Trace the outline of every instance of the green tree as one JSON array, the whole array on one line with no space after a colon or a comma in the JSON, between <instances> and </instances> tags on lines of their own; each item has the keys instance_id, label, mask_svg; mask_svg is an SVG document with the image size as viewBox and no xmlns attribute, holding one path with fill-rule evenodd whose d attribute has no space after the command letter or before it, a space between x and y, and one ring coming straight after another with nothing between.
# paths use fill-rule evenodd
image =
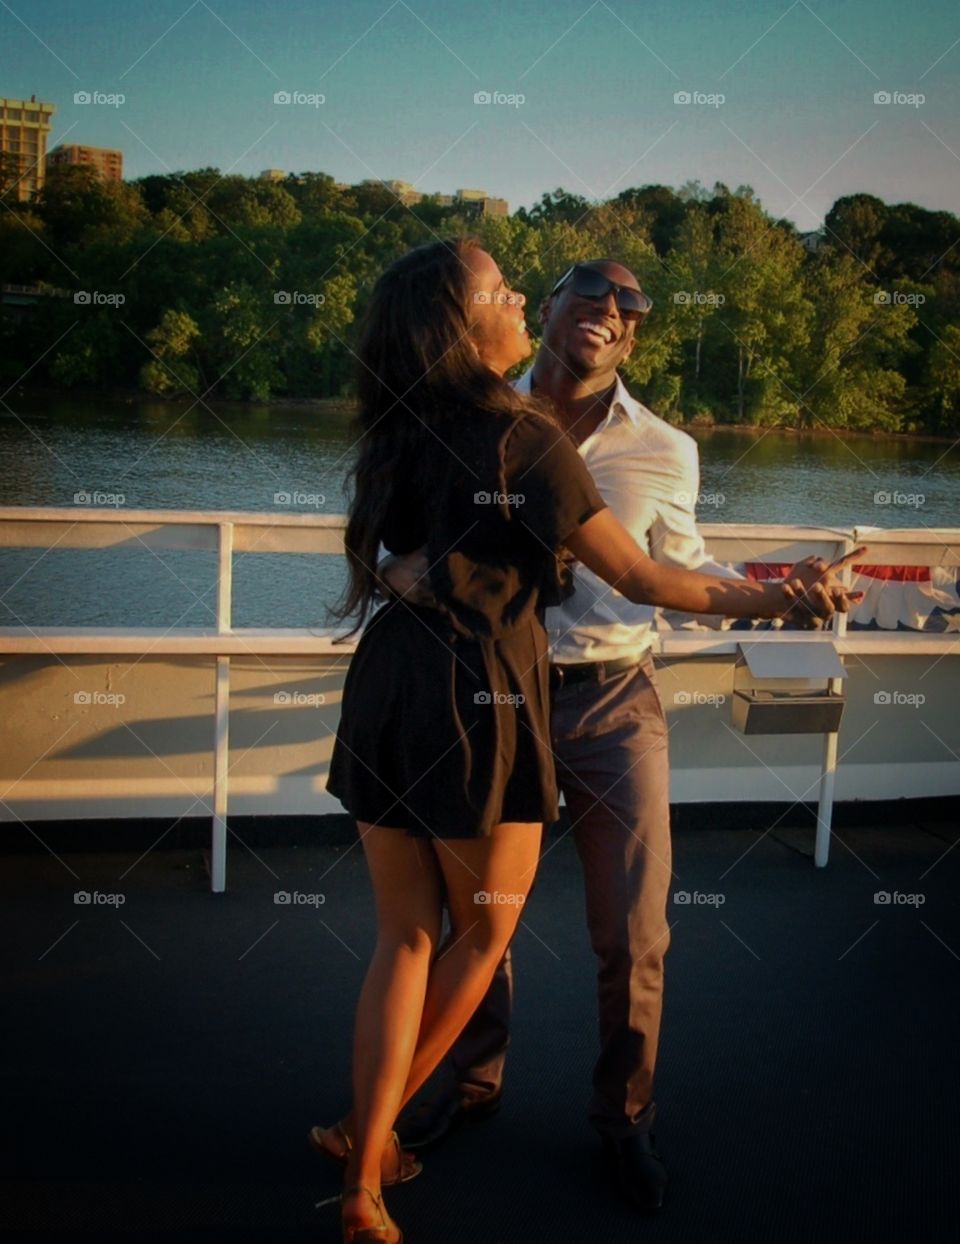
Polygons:
<instances>
[{"instance_id":1,"label":"green tree","mask_svg":"<svg viewBox=\"0 0 960 1244\"><path fill-rule=\"evenodd\" d=\"M257 179L229 176L221 179L211 187L204 197L207 208L223 228L240 230L271 229L285 230L295 227L301 220L301 213L290 193L277 183Z\"/></svg>"},{"instance_id":2,"label":"green tree","mask_svg":"<svg viewBox=\"0 0 960 1244\"><path fill-rule=\"evenodd\" d=\"M884 302L860 263L848 254L829 251L822 260L810 265L805 275L810 304L815 311L808 345L795 356L795 377L802 396L801 423L853 429L897 429L900 425L906 385L896 366L912 348L908 337L916 316L910 305Z\"/></svg>"},{"instance_id":3,"label":"green tree","mask_svg":"<svg viewBox=\"0 0 960 1244\"><path fill-rule=\"evenodd\" d=\"M889 264L891 257L882 238L889 208L879 199L869 194L855 194L837 199L825 218L825 229L828 242L841 251L851 255L879 280Z\"/></svg>"},{"instance_id":4,"label":"green tree","mask_svg":"<svg viewBox=\"0 0 960 1244\"><path fill-rule=\"evenodd\" d=\"M730 261L718 247L715 231L715 220L702 205L694 203L689 206L676 233L675 247L668 256L667 263L672 288L664 310L667 316L674 319L683 361L683 407L687 414L713 414L709 378L704 378L704 344L714 316L721 315L724 301L723 278Z\"/></svg>"},{"instance_id":5,"label":"green tree","mask_svg":"<svg viewBox=\"0 0 960 1244\"><path fill-rule=\"evenodd\" d=\"M195 360L194 343L200 335L200 329L195 320L185 312L168 307L164 312L158 325L146 334L154 355L140 369L140 384L147 391L162 395L198 394L201 383L200 369Z\"/></svg>"},{"instance_id":6,"label":"green tree","mask_svg":"<svg viewBox=\"0 0 960 1244\"><path fill-rule=\"evenodd\" d=\"M212 370L216 376L217 389L227 398L266 400L274 390L283 388L283 377L278 365L280 352L276 327L280 319L277 306L271 301L268 306L265 298L245 281L232 283L217 293L212 304L207 337Z\"/></svg>"},{"instance_id":7,"label":"green tree","mask_svg":"<svg viewBox=\"0 0 960 1244\"><path fill-rule=\"evenodd\" d=\"M724 269L719 278L724 301L722 311L713 318L731 338L728 357L735 361L734 406L737 421L763 425L793 425L797 420L800 405L791 383L791 359L808 345L812 311L799 275L805 251L789 232L774 225L756 203L731 195L720 194L707 207L715 214L717 247Z\"/></svg>"},{"instance_id":8,"label":"green tree","mask_svg":"<svg viewBox=\"0 0 960 1244\"><path fill-rule=\"evenodd\" d=\"M44 243L45 226L39 216L24 204L15 210L7 211L0 207L0 283L31 284L41 281L48 275L57 278L56 268L63 272L62 266L51 256Z\"/></svg>"},{"instance_id":9,"label":"green tree","mask_svg":"<svg viewBox=\"0 0 960 1244\"><path fill-rule=\"evenodd\" d=\"M960 433L960 325L953 324L947 326L928 354L925 382L926 399L933 416L933 431L952 436Z\"/></svg>"},{"instance_id":10,"label":"green tree","mask_svg":"<svg viewBox=\"0 0 960 1244\"><path fill-rule=\"evenodd\" d=\"M0 199L11 204L19 200L19 183L21 176L21 157L14 153L0 152Z\"/></svg>"},{"instance_id":11,"label":"green tree","mask_svg":"<svg viewBox=\"0 0 960 1244\"><path fill-rule=\"evenodd\" d=\"M573 225L579 222L590 209L590 202L582 196L558 188L554 191L545 193L538 202L528 211L522 208L518 210L517 215L523 221L537 225L548 223L562 222Z\"/></svg>"},{"instance_id":12,"label":"green tree","mask_svg":"<svg viewBox=\"0 0 960 1244\"><path fill-rule=\"evenodd\" d=\"M50 168L35 208L47 228L51 246L55 249L87 246L101 239L119 245L142 231L150 221L149 213L136 186L127 183L102 181L95 171L85 166L65 165Z\"/></svg>"},{"instance_id":13,"label":"green tree","mask_svg":"<svg viewBox=\"0 0 960 1244\"><path fill-rule=\"evenodd\" d=\"M631 207L641 214L644 229L659 254L666 255L677 243L677 235L687 213L687 203L670 187L659 185L650 185L637 189L629 189L622 192L616 200L618 204Z\"/></svg>"}]
</instances>

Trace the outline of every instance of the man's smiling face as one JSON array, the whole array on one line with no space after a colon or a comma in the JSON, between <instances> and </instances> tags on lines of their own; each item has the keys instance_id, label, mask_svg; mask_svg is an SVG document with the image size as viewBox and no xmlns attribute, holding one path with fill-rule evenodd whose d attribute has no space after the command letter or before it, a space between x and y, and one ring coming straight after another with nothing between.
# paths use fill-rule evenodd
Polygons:
<instances>
[{"instance_id":1,"label":"man's smiling face","mask_svg":"<svg viewBox=\"0 0 960 1244\"><path fill-rule=\"evenodd\" d=\"M577 295L571 278L561 289L544 301L541 308L541 319L544 329L541 348L550 351L578 376L614 371L633 349L637 324L633 318L624 319L617 305L616 294L612 288L601 298L590 298ZM632 273L622 265L606 260L597 260L585 265L602 274L610 281L619 286L640 290L640 286Z\"/></svg>"}]
</instances>

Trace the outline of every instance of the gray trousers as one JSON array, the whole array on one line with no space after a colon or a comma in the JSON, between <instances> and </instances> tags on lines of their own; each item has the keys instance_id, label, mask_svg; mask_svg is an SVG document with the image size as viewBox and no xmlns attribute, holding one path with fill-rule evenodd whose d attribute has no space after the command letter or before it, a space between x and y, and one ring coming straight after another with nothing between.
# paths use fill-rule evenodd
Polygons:
<instances>
[{"instance_id":1,"label":"gray trousers","mask_svg":"<svg viewBox=\"0 0 960 1244\"><path fill-rule=\"evenodd\" d=\"M654 1119L653 1083L662 1011L664 957L671 939L665 911L671 876L667 731L650 656L634 669L612 675L602 683L578 682L554 690L551 724L558 780L565 798L584 875L588 927L597 962L600 1055L594 1069L589 1118L601 1134L617 1139L648 1128ZM512 971L509 949L487 994L449 1055L449 1068L465 1100L479 1100L500 1089L510 1034Z\"/></svg>"}]
</instances>

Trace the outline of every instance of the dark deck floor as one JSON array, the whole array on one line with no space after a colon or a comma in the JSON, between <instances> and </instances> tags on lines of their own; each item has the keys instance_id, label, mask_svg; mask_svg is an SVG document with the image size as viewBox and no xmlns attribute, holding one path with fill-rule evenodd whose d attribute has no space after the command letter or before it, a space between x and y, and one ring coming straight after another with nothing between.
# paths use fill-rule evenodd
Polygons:
<instances>
[{"instance_id":1,"label":"dark deck floor","mask_svg":"<svg viewBox=\"0 0 960 1244\"><path fill-rule=\"evenodd\" d=\"M548 853L515 944L519 996L504 1108L497 1118L459 1134L432 1155L421 1179L386 1194L409 1243L511 1241L801 1242L955 1241L960 1219L960 901L957 825L842 830L827 871L813 869L809 831L679 830L675 835L676 889L725 894L723 907L671 905L673 932L658 1083L658 1139L672 1175L669 1206L658 1220L639 1219L609 1195L585 1113L595 1041L593 965L584 925L578 862L569 837ZM197 850L153 851L124 876L137 853L66 854L76 878L48 854L3 860L4 1092L0 1225L31 1238L54 1231L128 1239L337 1240L337 1208L313 1205L338 1189L336 1175L304 1143L309 1124L331 1122L346 1106L351 1012L373 936L369 895L361 852L332 845L247 851L231 842L228 894L213 897ZM323 907L276 906L272 895L279 889L326 893ZM74 905L76 889L125 894L123 907ZM873 903L877 890L924 895L923 906Z\"/></svg>"}]
</instances>

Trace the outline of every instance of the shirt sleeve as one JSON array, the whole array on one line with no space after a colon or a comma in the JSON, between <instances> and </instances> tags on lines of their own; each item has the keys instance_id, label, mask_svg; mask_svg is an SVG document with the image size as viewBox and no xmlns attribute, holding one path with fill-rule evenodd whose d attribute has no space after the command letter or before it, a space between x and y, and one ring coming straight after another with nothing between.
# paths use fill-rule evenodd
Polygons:
<instances>
[{"instance_id":1,"label":"shirt sleeve","mask_svg":"<svg viewBox=\"0 0 960 1244\"><path fill-rule=\"evenodd\" d=\"M518 421L507 442L505 462L511 509L539 542L547 548L556 549L581 525L606 506L581 456L561 428L538 416L526 416Z\"/></svg>"},{"instance_id":2,"label":"shirt sleeve","mask_svg":"<svg viewBox=\"0 0 960 1244\"><path fill-rule=\"evenodd\" d=\"M717 563L710 559L696 521L696 506L700 488L699 463L695 446L692 453L678 455L676 471L676 486L669 499L661 499L649 531L650 556L659 563L715 575L722 578L741 579L742 575L734 569ZM666 624L666 629L696 628L723 629L723 615L693 615L671 610L657 610L658 625Z\"/></svg>"}]
</instances>

